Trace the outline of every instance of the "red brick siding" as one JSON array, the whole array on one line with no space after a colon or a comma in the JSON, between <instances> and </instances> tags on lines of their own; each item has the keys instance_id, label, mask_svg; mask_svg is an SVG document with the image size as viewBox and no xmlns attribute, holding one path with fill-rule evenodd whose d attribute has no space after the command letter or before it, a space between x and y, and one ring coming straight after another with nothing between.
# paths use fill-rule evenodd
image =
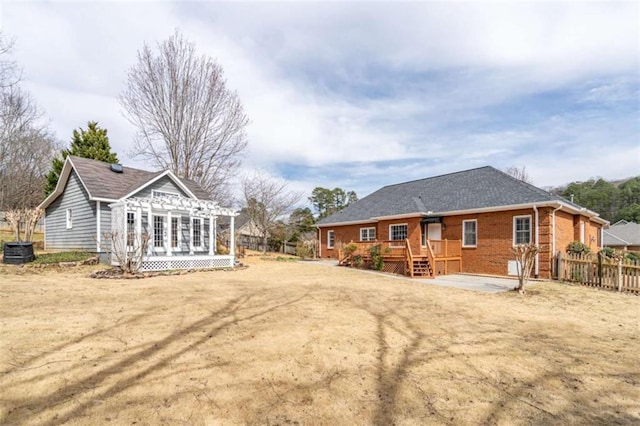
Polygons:
<instances>
[{"instance_id":1,"label":"red brick siding","mask_svg":"<svg viewBox=\"0 0 640 426\"><path fill-rule=\"evenodd\" d=\"M514 216L530 215L532 228L532 243L535 243L535 215L533 209L485 213L445 217L443 221L445 225L443 232L443 239L462 240L462 220L477 219L477 248L462 248L462 272L499 275L507 275L508 261L514 260L511 249L513 245L513 220ZM547 247L541 247L539 271L541 277L548 277L550 267L548 242L550 238L548 211L544 209L539 209L540 232L538 241L542 245L547 243Z\"/></svg>"},{"instance_id":2,"label":"red brick siding","mask_svg":"<svg viewBox=\"0 0 640 426\"><path fill-rule=\"evenodd\" d=\"M442 239L462 240L462 220L477 219L477 248L462 248L462 272L499 275L507 275L508 262L514 259L511 249L513 244L513 216L531 215L532 243L535 243L535 213L532 208L512 211L495 212L443 217ZM327 231L334 230L336 246L340 243L346 244L352 241L360 241L360 227L376 227L376 240L389 240L389 225L394 224L407 224L409 240L414 253L420 252L421 243L421 217L379 221L377 224L365 224L338 226L321 229L321 258L337 258L337 249L326 249ZM540 278L550 278L553 244L552 239L553 227L552 214L553 208L545 207L538 210L539 231L538 242L540 247L538 272ZM574 240L576 225L579 233L579 217L558 210L555 215L556 227L556 250L564 252L568 244ZM600 226L585 217L586 243L589 244L592 235L596 238L591 249L596 250Z\"/></svg>"}]
</instances>

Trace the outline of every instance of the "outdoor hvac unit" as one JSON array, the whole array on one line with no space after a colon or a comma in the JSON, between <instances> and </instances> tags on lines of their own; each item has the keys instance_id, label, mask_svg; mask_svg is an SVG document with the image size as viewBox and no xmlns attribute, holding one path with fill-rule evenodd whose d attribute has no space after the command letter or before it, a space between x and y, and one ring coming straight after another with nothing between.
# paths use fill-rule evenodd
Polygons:
<instances>
[{"instance_id":1,"label":"outdoor hvac unit","mask_svg":"<svg viewBox=\"0 0 640 426\"><path fill-rule=\"evenodd\" d=\"M4 250L3 263L8 264L21 264L33 261L34 259L33 242L9 242L4 244Z\"/></svg>"}]
</instances>

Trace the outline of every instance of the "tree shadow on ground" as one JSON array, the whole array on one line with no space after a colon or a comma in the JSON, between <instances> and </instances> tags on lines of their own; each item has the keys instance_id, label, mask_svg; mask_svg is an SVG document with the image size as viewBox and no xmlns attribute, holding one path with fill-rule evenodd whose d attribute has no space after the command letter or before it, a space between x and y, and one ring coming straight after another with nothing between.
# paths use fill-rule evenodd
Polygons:
<instances>
[{"instance_id":1,"label":"tree shadow on ground","mask_svg":"<svg viewBox=\"0 0 640 426\"><path fill-rule=\"evenodd\" d=\"M149 343L112 365L101 368L76 382L67 384L45 395L24 400L7 398L2 403L10 408L4 418L0 418L0 423L4 424L37 422L49 425L63 424L80 416L93 405L95 400L105 400L141 382L146 377L152 373L161 370L174 360L187 352L192 351L232 325L251 320L296 303L304 299L308 294L263 306L256 312L243 315L243 310L250 311L256 308L246 306L253 296L247 295L230 300L223 307L200 319L177 329L163 339ZM98 392L94 391L109 379L118 375L124 378ZM49 410L60 413L46 421L42 422L37 417ZM204 328L208 329L203 335L190 342L187 338L199 332ZM75 402L65 414L60 414L64 411L66 403ZM73 343L66 343L58 346L63 348ZM99 330L91 334L98 335ZM87 401L81 402L83 398Z\"/></svg>"}]
</instances>

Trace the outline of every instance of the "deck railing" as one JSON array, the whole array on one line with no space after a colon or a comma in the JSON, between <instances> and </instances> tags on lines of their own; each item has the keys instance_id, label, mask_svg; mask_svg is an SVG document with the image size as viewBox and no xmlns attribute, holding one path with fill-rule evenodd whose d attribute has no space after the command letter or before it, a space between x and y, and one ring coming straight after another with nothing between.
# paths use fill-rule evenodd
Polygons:
<instances>
[{"instance_id":1,"label":"deck railing","mask_svg":"<svg viewBox=\"0 0 640 426\"><path fill-rule=\"evenodd\" d=\"M440 258L461 257L462 253L462 240L444 240L428 240L428 247L423 248L424 255L428 255L428 252L430 252L434 258Z\"/></svg>"}]
</instances>

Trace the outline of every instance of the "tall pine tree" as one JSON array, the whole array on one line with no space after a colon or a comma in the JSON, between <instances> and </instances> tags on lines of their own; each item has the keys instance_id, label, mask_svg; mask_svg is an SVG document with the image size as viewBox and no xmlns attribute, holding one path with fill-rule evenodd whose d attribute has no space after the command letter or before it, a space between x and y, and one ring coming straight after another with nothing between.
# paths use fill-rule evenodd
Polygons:
<instances>
[{"instance_id":1,"label":"tall pine tree","mask_svg":"<svg viewBox=\"0 0 640 426\"><path fill-rule=\"evenodd\" d=\"M73 131L73 136L70 147L61 151L61 157L54 158L52 162L52 167L46 178L45 197L54 191L56 186L66 158L70 155L97 160L114 164L118 163L117 154L112 152L107 134L107 130L99 127L97 122L93 121L88 123L86 131L81 128Z\"/></svg>"}]
</instances>

